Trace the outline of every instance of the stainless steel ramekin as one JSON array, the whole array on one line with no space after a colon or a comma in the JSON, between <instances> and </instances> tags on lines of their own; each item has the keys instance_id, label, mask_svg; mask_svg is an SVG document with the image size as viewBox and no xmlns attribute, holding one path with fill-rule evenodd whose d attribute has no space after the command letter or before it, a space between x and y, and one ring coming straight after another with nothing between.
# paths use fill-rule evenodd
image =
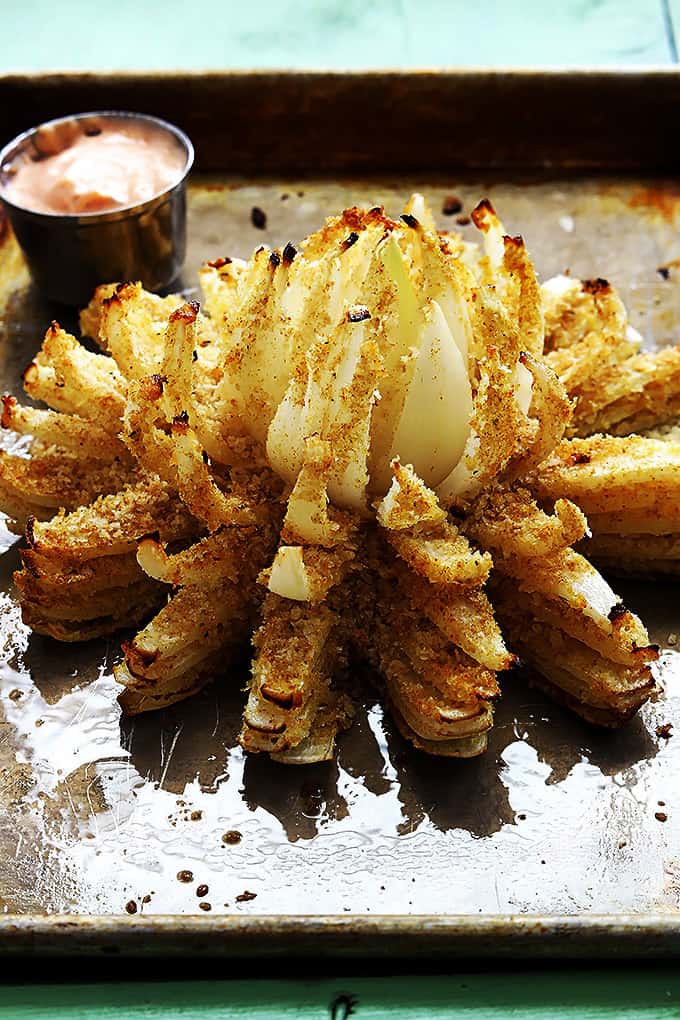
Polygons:
<instances>
[{"instance_id":1,"label":"stainless steel ramekin","mask_svg":"<svg viewBox=\"0 0 680 1020\"><path fill-rule=\"evenodd\" d=\"M87 302L95 288L102 283L127 280L140 280L147 290L158 291L173 282L181 271L186 251L186 180L193 163L194 151L190 140L180 129L157 118L130 112L98 111L61 118L36 127L18 136L0 151L0 195L36 285L50 300L69 305L80 305ZM64 127L81 122L123 119L149 123L154 129L172 134L186 156L177 182L143 203L107 212L75 214L54 214L34 211L17 205L7 197L6 188L13 162L20 155L42 155L36 143L37 133L42 130Z\"/></svg>"}]
</instances>

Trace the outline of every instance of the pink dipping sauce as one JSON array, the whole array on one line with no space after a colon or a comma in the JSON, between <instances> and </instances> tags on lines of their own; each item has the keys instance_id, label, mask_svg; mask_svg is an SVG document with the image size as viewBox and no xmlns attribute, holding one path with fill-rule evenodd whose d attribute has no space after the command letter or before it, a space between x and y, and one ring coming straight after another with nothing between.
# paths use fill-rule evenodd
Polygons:
<instances>
[{"instance_id":1,"label":"pink dipping sauce","mask_svg":"<svg viewBox=\"0 0 680 1020\"><path fill-rule=\"evenodd\" d=\"M61 138L45 138L41 151L47 153L41 158L26 158L15 164L14 173L5 188L6 199L20 207L42 213L57 214L74 214L107 212L143 203L180 182L187 157L174 137L150 124L122 120L114 121L102 119L97 126L88 121L87 129Z\"/></svg>"}]
</instances>

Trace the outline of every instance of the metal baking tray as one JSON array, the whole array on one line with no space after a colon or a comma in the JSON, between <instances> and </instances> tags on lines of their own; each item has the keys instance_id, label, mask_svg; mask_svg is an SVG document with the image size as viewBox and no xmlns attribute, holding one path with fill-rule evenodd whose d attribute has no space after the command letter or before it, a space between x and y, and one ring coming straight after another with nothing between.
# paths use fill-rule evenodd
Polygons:
<instances>
[{"instance_id":1,"label":"metal baking tray","mask_svg":"<svg viewBox=\"0 0 680 1020\"><path fill-rule=\"evenodd\" d=\"M487 755L471 761L429 759L404 743L376 701L365 706L340 746L336 763L294 768L243 755L236 743L247 663L184 704L133 721L120 719L111 672L117 641L63 647L23 629L10 581L18 560L16 541L4 534L0 559L0 952L7 954L207 954L233 958L306 956L435 959L465 955L532 956L675 955L680 946L680 653L674 646L680 627L677 589L658 583L617 584L626 604L641 614L663 650L659 671L665 695L621 732L600 733L544 698L521 676L506 677ZM0 139L51 116L84 109L133 108L174 120L195 142L199 166L189 190L189 253L181 286L193 295L199 263L221 255L247 255L256 245L295 242L345 204L383 204L394 214L413 190L424 191L444 228L454 223L441 212L445 196L459 196L465 217L481 197L491 197L511 233L522 232L543 279L567 268L580 277L606 276L620 288L635 324L651 346L676 341L680 315L680 146L674 124L680 104L680 76L675 72L481 72L354 74L258 73L184 76L53 76L0 78ZM0 387L13 391L52 317L71 325L69 314L47 305L34 293L6 228L0 250ZM251 225L254 205L266 212L266 228ZM675 727L669 740L656 731L667 722ZM475 229L463 221L458 227L470 239Z\"/></svg>"}]
</instances>

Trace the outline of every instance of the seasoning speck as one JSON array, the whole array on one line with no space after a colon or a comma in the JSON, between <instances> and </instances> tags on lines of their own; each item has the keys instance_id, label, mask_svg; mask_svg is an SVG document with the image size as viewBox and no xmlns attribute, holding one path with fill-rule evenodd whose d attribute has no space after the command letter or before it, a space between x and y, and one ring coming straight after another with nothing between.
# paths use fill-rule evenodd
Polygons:
<instances>
[{"instance_id":1,"label":"seasoning speck","mask_svg":"<svg viewBox=\"0 0 680 1020\"><path fill-rule=\"evenodd\" d=\"M246 902L256 899L257 894L247 890L240 894L235 897L236 902Z\"/></svg>"},{"instance_id":2,"label":"seasoning speck","mask_svg":"<svg viewBox=\"0 0 680 1020\"><path fill-rule=\"evenodd\" d=\"M668 817L666 812L659 811L655 813L655 819L662 823L667 821L667 817Z\"/></svg>"},{"instance_id":3,"label":"seasoning speck","mask_svg":"<svg viewBox=\"0 0 680 1020\"><path fill-rule=\"evenodd\" d=\"M177 880L183 883L189 883L193 882L194 878L193 873L189 870L182 870L177 873Z\"/></svg>"},{"instance_id":4,"label":"seasoning speck","mask_svg":"<svg viewBox=\"0 0 680 1020\"><path fill-rule=\"evenodd\" d=\"M657 736L658 737L666 740L670 739L672 735L673 725L672 723L665 723L657 726L655 731Z\"/></svg>"},{"instance_id":5,"label":"seasoning speck","mask_svg":"<svg viewBox=\"0 0 680 1020\"><path fill-rule=\"evenodd\" d=\"M260 207L253 207L251 210L251 221L254 227L258 229L265 229L267 224L267 218L265 213Z\"/></svg>"},{"instance_id":6,"label":"seasoning speck","mask_svg":"<svg viewBox=\"0 0 680 1020\"><path fill-rule=\"evenodd\" d=\"M460 199L456 196L449 195L445 198L442 207L442 213L447 216L455 215L461 212L463 207Z\"/></svg>"},{"instance_id":7,"label":"seasoning speck","mask_svg":"<svg viewBox=\"0 0 680 1020\"><path fill-rule=\"evenodd\" d=\"M199 904L199 908L204 911L210 911L212 908L210 903L205 901L200 903Z\"/></svg>"},{"instance_id":8,"label":"seasoning speck","mask_svg":"<svg viewBox=\"0 0 680 1020\"><path fill-rule=\"evenodd\" d=\"M201 899L205 897L209 892L209 888L207 884L202 884L197 887L196 892L197 897L201 898Z\"/></svg>"},{"instance_id":9,"label":"seasoning speck","mask_svg":"<svg viewBox=\"0 0 680 1020\"><path fill-rule=\"evenodd\" d=\"M131 915L137 913L137 905L134 900L130 900L126 903L125 908L126 912Z\"/></svg>"},{"instance_id":10,"label":"seasoning speck","mask_svg":"<svg viewBox=\"0 0 680 1020\"><path fill-rule=\"evenodd\" d=\"M222 837L222 842L229 845L235 845L241 842L242 838L242 834L236 830L228 830Z\"/></svg>"}]
</instances>

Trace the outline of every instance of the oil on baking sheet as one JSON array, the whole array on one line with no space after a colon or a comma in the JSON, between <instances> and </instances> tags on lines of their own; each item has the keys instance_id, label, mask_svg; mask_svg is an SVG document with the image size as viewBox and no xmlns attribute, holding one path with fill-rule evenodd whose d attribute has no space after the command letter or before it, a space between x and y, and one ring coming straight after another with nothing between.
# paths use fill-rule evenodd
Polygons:
<instances>
[{"instance_id":1,"label":"oil on baking sheet","mask_svg":"<svg viewBox=\"0 0 680 1020\"><path fill-rule=\"evenodd\" d=\"M19 564L15 538L5 533L2 558L0 710L0 901L5 912L343 914L675 911L680 906L679 805L675 780L680 762L680 652L674 648L680 627L672 585L616 582L627 605L643 617L663 651L656 671L665 693L622 732L600 733L546 700L518 674L506 676L487 755L468 761L429 758L411 749L396 733L377 703L365 707L353 729L342 739L336 763L291 767L243 754L237 744L246 665L189 701L156 714L122 721L111 669L119 650L117 640L66 647L28 633L11 592L11 572ZM461 201L458 230L473 237L466 215L483 195L491 197L511 232L522 232L543 280L568 268L578 277L606 276L619 288L635 326L650 345L669 343L680 317L675 260L680 258L675 195L672 186L573 181L514 184L412 180L395 182L225 184L204 181L190 192L189 263L184 282L190 294L199 262L222 255L247 256L256 244L296 241L344 204L383 204L395 214L412 190L423 190L435 211L454 193ZM38 302L6 241L0 255L2 299L9 298L0 329L2 387L18 393L20 376L55 311ZM452 218L441 215L441 226L452 227Z\"/></svg>"}]
</instances>

